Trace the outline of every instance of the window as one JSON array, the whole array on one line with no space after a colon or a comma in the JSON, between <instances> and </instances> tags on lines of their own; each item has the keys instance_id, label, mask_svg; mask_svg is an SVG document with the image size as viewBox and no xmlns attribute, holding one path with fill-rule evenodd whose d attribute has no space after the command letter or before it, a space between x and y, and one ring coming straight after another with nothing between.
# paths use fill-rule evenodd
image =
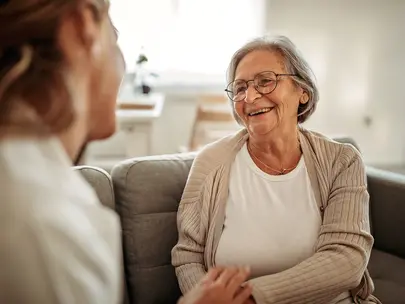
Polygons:
<instances>
[{"instance_id":1,"label":"window","mask_svg":"<svg viewBox=\"0 0 405 304\"><path fill-rule=\"evenodd\" d=\"M201 79L208 76L219 76L223 78L230 58L234 51L242 44L248 40L264 33L266 9L265 0L111 0L111 16L114 23L120 33L118 42L123 50L129 72L134 70L137 57L142 48L149 58L148 67L156 72L171 75L183 75L185 80L189 79L188 75L200 75Z\"/></svg>"}]
</instances>

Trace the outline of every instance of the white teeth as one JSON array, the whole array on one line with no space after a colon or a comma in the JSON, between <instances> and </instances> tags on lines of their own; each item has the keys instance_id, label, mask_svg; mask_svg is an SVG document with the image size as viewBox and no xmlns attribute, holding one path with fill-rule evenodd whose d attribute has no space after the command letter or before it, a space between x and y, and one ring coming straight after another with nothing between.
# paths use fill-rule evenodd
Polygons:
<instances>
[{"instance_id":1,"label":"white teeth","mask_svg":"<svg viewBox=\"0 0 405 304\"><path fill-rule=\"evenodd\" d=\"M272 109L270 108L263 108L257 111L253 112L252 112L247 115L252 116L262 113L268 112Z\"/></svg>"}]
</instances>

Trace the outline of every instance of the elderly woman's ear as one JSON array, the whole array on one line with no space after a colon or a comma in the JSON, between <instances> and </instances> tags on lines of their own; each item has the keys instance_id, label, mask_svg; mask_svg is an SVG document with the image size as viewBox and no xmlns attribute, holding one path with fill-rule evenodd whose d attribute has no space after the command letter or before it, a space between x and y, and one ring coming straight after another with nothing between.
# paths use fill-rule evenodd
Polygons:
<instances>
[{"instance_id":1,"label":"elderly woman's ear","mask_svg":"<svg viewBox=\"0 0 405 304\"><path fill-rule=\"evenodd\" d=\"M300 104L305 104L309 101L309 97L308 93L304 91L302 95L301 96L300 100Z\"/></svg>"}]
</instances>

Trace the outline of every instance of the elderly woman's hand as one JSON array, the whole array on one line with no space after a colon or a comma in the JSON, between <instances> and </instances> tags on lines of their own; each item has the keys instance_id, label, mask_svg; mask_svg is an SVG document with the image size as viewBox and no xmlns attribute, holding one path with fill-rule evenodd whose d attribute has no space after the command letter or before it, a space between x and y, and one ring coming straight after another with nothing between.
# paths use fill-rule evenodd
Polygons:
<instances>
[{"instance_id":1,"label":"elderly woman's hand","mask_svg":"<svg viewBox=\"0 0 405 304\"><path fill-rule=\"evenodd\" d=\"M245 304L251 295L252 290L250 286L246 285L241 289L242 284L246 281L249 275L249 270L242 268L212 268L198 285L193 288L192 290L179 300L178 304Z\"/></svg>"}]
</instances>

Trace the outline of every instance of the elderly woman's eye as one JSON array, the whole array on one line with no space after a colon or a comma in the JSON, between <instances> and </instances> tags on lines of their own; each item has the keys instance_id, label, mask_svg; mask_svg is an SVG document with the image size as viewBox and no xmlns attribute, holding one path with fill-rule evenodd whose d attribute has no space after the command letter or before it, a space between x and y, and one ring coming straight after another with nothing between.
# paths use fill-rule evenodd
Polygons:
<instances>
[{"instance_id":1,"label":"elderly woman's eye","mask_svg":"<svg viewBox=\"0 0 405 304\"><path fill-rule=\"evenodd\" d=\"M275 79L269 78L261 78L263 79L259 79L258 84L260 86L267 86L272 84L274 80Z\"/></svg>"},{"instance_id":2,"label":"elderly woman's eye","mask_svg":"<svg viewBox=\"0 0 405 304\"><path fill-rule=\"evenodd\" d=\"M236 94L242 92L246 90L246 83L245 83L242 81L235 81L232 86L232 90L234 94Z\"/></svg>"},{"instance_id":3,"label":"elderly woman's eye","mask_svg":"<svg viewBox=\"0 0 405 304\"><path fill-rule=\"evenodd\" d=\"M235 95L236 94L246 91L246 86L242 85L241 86L235 87L233 91L234 91Z\"/></svg>"}]
</instances>

